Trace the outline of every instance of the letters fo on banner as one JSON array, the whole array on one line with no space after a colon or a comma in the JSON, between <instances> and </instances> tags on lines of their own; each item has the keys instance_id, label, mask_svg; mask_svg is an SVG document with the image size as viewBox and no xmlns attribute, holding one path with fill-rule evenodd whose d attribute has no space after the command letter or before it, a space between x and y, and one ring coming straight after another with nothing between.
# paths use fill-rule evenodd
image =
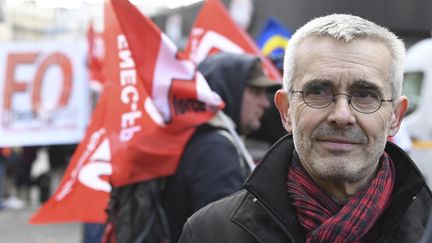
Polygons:
<instances>
[{"instance_id":1,"label":"letters fo on banner","mask_svg":"<svg viewBox=\"0 0 432 243\"><path fill-rule=\"evenodd\" d=\"M39 64L37 60L41 55L41 53L33 52L27 52L23 53L8 53L6 60L6 71L4 87L3 106L3 110L7 113L12 111L12 99L15 94L22 92L28 92L31 97L31 112L36 115L42 105L41 95L42 90L41 89L44 81L43 77L51 66L58 66L63 77L63 80L58 80L64 82L60 90L59 89L60 96L55 105L54 109L64 107L68 102L71 94L72 78L72 65L68 57L62 53L58 52L51 53L42 59ZM29 82L17 80L15 74L20 65L37 65L37 69L33 80ZM13 117L5 116L2 122L7 125ZM49 80L45 80L45 82L49 82Z\"/></svg>"},{"instance_id":2,"label":"letters fo on banner","mask_svg":"<svg viewBox=\"0 0 432 243\"><path fill-rule=\"evenodd\" d=\"M0 98L0 146L15 146L72 143L78 142L82 136L89 113L89 94L85 61L86 49L84 43L56 43L42 42L40 43L13 43L0 45Z\"/></svg>"}]
</instances>

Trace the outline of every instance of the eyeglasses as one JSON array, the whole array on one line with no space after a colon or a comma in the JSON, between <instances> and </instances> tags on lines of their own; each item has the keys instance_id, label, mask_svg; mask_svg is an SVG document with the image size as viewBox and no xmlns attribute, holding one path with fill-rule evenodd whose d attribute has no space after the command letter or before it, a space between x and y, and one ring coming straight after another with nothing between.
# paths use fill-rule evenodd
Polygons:
<instances>
[{"instance_id":1,"label":"eyeglasses","mask_svg":"<svg viewBox=\"0 0 432 243\"><path fill-rule=\"evenodd\" d=\"M304 103L310 107L317 109L322 109L327 107L336 100L336 96L340 95L344 95L348 98L348 102L353 109L361 113L368 114L376 112L382 105L383 102L392 102L392 99L387 100L383 99L379 96L377 92L371 89L363 88L358 89L360 90L353 90L350 94L340 93L334 93L330 87L323 85L310 85L305 88L301 91L292 90L291 93L301 93Z\"/></svg>"}]
</instances>

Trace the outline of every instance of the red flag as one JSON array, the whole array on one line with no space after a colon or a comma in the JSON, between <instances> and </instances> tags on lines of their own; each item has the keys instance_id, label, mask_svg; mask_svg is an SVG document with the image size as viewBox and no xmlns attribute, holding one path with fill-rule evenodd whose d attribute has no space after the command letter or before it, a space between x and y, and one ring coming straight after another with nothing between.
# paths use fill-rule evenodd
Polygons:
<instances>
[{"instance_id":1,"label":"red flag","mask_svg":"<svg viewBox=\"0 0 432 243\"><path fill-rule=\"evenodd\" d=\"M119 16L123 19L122 24L129 25L138 24L140 30L125 28L126 37L119 25L110 3L106 2L105 7L106 79L103 92L99 99L86 135L76 150L57 190L53 195L30 219L30 223L52 223L76 221L103 223L107 216L105 212L111 188L108 179L116 186L126 185L138 181L174 173L185 144L194 131L196 126L210 119L218 109L224 108L219 96L211 91L201 74L197 72L192 62L182 57L172 43L154 25L150 20L140 14L137 9L124 0L114 1Z\"/></svg>"},{"instance_id":2,"label":"red flag","mask_svg":"<svg viewBox=\"0 0 432 243\"><path fill-rule=\"evenodd\" d=\"M105 80L103 67L104 55L105 57L104 44L103 35L94 31L93 24L94 23L90 22L87 33L88 51L88 61L89 75L90 85L93 89L101 91L102 87Z\"/></svg>"},{"instance_id":3,"label":"red flag","mask_svg":"<svg viewBox=\"0 0 432 243\"><path fill-rule=\"evenodd\" d=\"M57 190L51 197L30 219L29 223L52 223L76 221L101 223L105 222L107 216L105 212L109 198L111 187L108 181L112 173L111 158L111 145L110 147L106 126L106 121L108 117L108 101L111 97L108 96L108 91L102 90L98 103L93 113L91 123L90 123L85 136L74 153L67 169ZM88 32L89 48L89 58L94 55L91 45L95 33L91 27ZM105 19L112 14L109 4L105 3L104 9ZM97 63L105 67L97 67L98 70L109 70L113 67L106 66L107 63L101 62ZM107 46L103 46L107 55L113 52L111 47ZM107 20L105 20L106 31L112 28ZM101 80L106 80L106 75L98 76ZM104 82L104 90L108 86L108 82ZM101 36L106 39L107 35L105 34ZM102 40L103 44L108 40ZM90 73L95 70L91 68Z\"/></svg>"},{"instance_id":4,"label":"red flag","mask_svg":"<svg viewBox=\"0 0 432 243\"><path fill-rule=\"evenodd\" d=\"M112 160L113 172L111 181L114 186L119 186L174 173L186 143L195 130L196 126L210 119L218 108L222 108L223 104L219 96L210 89L203 76L198 72L193 62L187 59L179 52L175 46L156 26L150 19L146 17L134 6L126 0L111 0L116 16L110 15L108 25L113 30L119 23L121 28L110 32L107 45L114 48L115 52L112 56L107 56L107 61L112 62L108 75L109 83L108 88L110 113L106 119L110 121L107 126L112 150Z\"/></svg>"},{"instance_id":5,"label":"red flag","mask_svg":"<svg viewBox=\"0 0 432 243\"><path fill-rule=\"evenodd\" d=\"M46 203L33 214L29 222L34 224L47 223L57 223L74 221L89 222L96 222L101 223L105 221L106 217L105 209L107 205L111 188L108 182L108 177L111 173L112 169L110 162L110 148L106 133L104 126L106 107L106 96L102 94L96 107L85 136L74 153L57 190Z\"/></svg>"},{"instance_id":6,"label":"red flag","mask_svg":"<svg viewBox=\"0 0 432 243\"><path fill-rule=\"evenodd\" d=\"M262 61L264 70L269 78L278 82L283 81L278 71L270 61L265 57L263 55L252 38L232 20L228 12L219 0L207 0L199 13L192 29L189 40L186 47L185 52L189 57L197 63L201 62L205 57L216 52L221 51L240 53L247 53L257 55Z\"/></svg>"}]
</instances>

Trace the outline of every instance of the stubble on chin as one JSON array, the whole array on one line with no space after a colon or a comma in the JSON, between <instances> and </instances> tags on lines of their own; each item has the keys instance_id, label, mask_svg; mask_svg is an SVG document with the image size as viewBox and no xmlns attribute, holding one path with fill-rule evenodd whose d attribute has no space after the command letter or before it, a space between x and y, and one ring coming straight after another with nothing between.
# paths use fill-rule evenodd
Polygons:
<instances>
[{"instance_id":1,"label":"stubble on chin","mask_svg":"<svg viewBox=\"0 0 432 243\"><path fill-rule=\"evenodd\" d=\"M367 146L368 142L367 136L359 129L344 130L332 129L316 129L312 134L308 141L303 141L295 136L294 139L295 146L301 161L306 170L313 176L326 180L341 180L353 183L361 180L375 171L378 165L379 158L381 157L384 147L378 146L368 150ZM343 151L328 151L320 147L317 141L321 138L330 138L332 137L343 137L350 140L364 145L362 149L349 152ZM383 141L377 141L380 145Z\"/></svg>"}]
</instances>

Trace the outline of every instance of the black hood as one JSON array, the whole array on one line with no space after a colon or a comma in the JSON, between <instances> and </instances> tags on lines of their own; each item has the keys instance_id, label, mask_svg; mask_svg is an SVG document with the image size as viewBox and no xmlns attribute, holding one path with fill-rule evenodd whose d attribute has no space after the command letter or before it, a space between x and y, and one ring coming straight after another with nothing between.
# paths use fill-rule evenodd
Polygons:
<instances>
[{"instance_id":1,"label":"black hood","mask_svg":"<svg viewBox=\"0 0 432 243\"><path fill-rule=\"evenodd\" d=\"M224 113L232 119L236 125L238 132L241 132L241 123L240 119L241 109L241 105L243 97L243 92L248 81L251 70L253 68L253 64L259 60L256 56L245 54L222 53L215 54L207 58L200 63L198 68L202 74L203 74L212 90L219 94L225 103Z\"/></svg>"}]
</instances>

